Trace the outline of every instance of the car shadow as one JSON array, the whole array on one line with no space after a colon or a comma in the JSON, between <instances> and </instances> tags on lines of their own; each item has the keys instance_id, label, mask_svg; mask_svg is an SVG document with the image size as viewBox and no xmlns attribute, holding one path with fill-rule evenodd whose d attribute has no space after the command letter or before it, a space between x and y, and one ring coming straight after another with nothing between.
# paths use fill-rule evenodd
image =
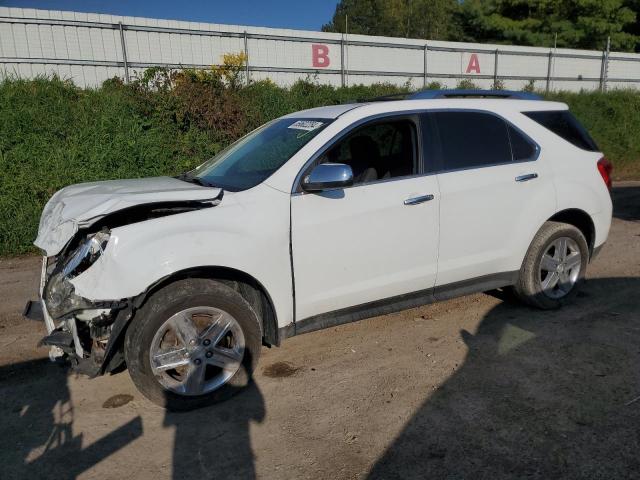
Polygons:
<instances>
[{"instance_id":1,"label":"car shadow","mask_svg":"<svg viewBox=\"0 0 640 480\"><path fill-rule=\"evenodd\" d=\"M47 358L0 366L0 409L3 419L0 425L0 464L2 468L0 479L50 478L61 479L74 479L142 435L142 422L139 416L88 446L83 446L83 433L73 433L74 409L67 384L68 368L49 362Z\"/></svg>"},{"instance_id":2,"label":"car shadow","mask_svg":"<svg viewBox=\"0 0 640 480\"><path fill-rule=\"evenodd\" d=\"M262 423L266 414L263 396L254 380L249 378L247 387L238 387L226 386L223 395L227 400L208 407L186 412L172 412L167 410L164 419L164 426L175 426L173 462L173 480L212 478L256 479L255 464L255 457L251 446L250 427L253 422ZM244 364L252 364L249 351Z\"/></svg>"},{"instance_id":3,"label":"car shadow","mask_svg":"<svg viewBox=\"0 0 640 480\"><path fill-rule=\"evenodd\" d=\"M9 480L35 478L76 479L97 464L143 435L142 419L138 416L87 446L85 435L74 430L74 407L68 386L70 370L67 366L51 363L47 358L0 366L0 408L3 413L3 420L0 424L0 478ZM210 407L183 413L165 411L164 426L175 426L172 472L175 479L228 478L251 479L256 477L250 437L251 422L261 422L265 416L264 400L257 385L252 380L248 386L230 394L235 398Z\"/></svg>"},{"instance_id":4,"label":"car shadow","mask_svg":"<svg viewBox=\"0 0 640 480\"><path fill-rule=\"evenodd\" d=\"M422 404L370 471L369 479L450 478L540 478L638 478L640 474L640 434L640 310L638 306L639 278L603 278L588 280L575 304L556 311L539 311L512 303L507 298L484 317L475 333L462 330L459 334L469 349L463 365Z\"/></svg>"},{"instance_id":5,"label":"car shadow","mask_svg":"<svg viewBox=\"0 0 640 480\"><path fill-rule=\"evenodd\" d=\"M636 221L640 220L640 185L615 185L612 190L613 206L613 214L615 218L625 220Z\"/></svg>"},{"instance_id":6,"label":"car shadow","mask_svg":"<svg viewBox=\"0 0 640 480\"><path fill-rule=\"evenodd\" d=\"M188 412L166 412L164 426L175 426L173 462L173 473L172 478L176 480L212 478L256 479L254 452L251 445L250 430L251 422L262 422L265 416L264 400L257 385L253 381L233 398L215 405Z\"/></svg>"}]
</instances>

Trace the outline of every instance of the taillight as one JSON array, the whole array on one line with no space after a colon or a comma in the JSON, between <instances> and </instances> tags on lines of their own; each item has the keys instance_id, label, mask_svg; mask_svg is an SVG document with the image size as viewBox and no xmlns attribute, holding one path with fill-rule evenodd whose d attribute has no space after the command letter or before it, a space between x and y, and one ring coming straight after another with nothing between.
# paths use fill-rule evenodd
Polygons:
<instances>
[{"instance_id":1,"label":"taillight","mask_svg":"<svg viewBox=\"0 0 640 480\"><path fill-rule=\"evenodd\" d=\"M597 167L608 189L611 190L612 186L612 182L611 175L613 168L612 164L607 158L603 157L597 162Z\"/></svg>"}]
</instances>

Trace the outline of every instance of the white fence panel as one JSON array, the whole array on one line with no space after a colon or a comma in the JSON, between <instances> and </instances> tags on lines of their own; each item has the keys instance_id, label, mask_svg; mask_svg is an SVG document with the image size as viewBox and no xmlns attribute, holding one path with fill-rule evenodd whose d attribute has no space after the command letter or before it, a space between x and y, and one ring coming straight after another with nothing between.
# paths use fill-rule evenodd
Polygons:
<instances>
[{"instance_id":1,"label":"white fence panel","mask_svg":"<svg viewBox=\"0 0 640 480\"><path fill-rule=\"evenodd\" d=\"M640 54L562 49L434 41L238 26L60 11L0 7L0 73L16 75L27 78L53 73L72 80L80 86L95 87L115 75L123 78L130 77L151 66L206 68L220 63L225 53L247 52L250 80L270 79L280 85L289 85L310 75L320 82L335 85L369 84L383 82L420 88L434 80L446 87L454 87L464 78L483 88L490 88L497 79L508 88L521 89L532 81L537 89L572 90L640 87Z\"/></svg>"}]
</instances>

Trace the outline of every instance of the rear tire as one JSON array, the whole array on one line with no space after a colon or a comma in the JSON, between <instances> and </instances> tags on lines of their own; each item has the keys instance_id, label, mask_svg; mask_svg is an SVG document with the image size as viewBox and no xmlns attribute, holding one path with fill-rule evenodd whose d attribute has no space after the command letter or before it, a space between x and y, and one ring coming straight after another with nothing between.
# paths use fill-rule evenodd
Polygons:
<instances>
[{"instance_id":1,"label":"rear tire","mask_svg":"<svg viewBox=\"0 0 640 480\"><path fill-rule=\"evenodd\" d=\"M246 300L236 291L222 283L213 280L192 278L179 280L164 287L154 293L137 312L126 333L124 347L126 363L133 382L143 395L156 404L171 410L190 410L228 399L249 384L260 354L262 333L260 323L254 311Z\"/></svg>"},{"instance_id":2,"label":"rear tire","mask_svg":"<svg viewBox=\"0 0 640 480\"><path fill-rule=\"evenodd\" d=\"M589 259L589 249L585 238L581 231L572 225L549 221L543 225L534 238L527 252L520 271L518 280L513 289L518 298L529 305L542 309L556 309L574 297L583 281Z\"/></svg>"}]
</instances>

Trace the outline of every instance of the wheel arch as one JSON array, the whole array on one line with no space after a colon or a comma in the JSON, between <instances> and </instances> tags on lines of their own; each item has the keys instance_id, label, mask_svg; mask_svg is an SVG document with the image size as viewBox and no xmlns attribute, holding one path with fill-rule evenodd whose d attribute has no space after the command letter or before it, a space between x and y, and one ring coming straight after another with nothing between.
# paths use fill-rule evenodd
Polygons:
<instances>
[{"instance_id":1,"label":"wheel arch","mask_svg":"<svg viewBox=\"0 0 640 480\"><path fill-rule=\"evenodd\" d=\"M579 229L587 241L587 244L589 248L589 253L590 259L593 255L596 235L594 222L589 214L583 210L575 208L569 208L557 212L547 220L564 223L572 225Z\"/></svg>"},{"instance_id":2,"label":"wheel arch","mask_svg":"<svg viewBox=\"0 0 640 480\"><path fill-rule=\"evenodd\" d=\"M205 278L222 282L239 292L253 308L261 323L263 343L269 346L273 345L280 346L280 338L277 325L277 316L273 301L265 287L256 279L245 272L228 267L208 266L200 266L177 271L160 279L151 285L143 292L132 299L129 306L117 314L105 353L104 360L99 373L113 371L120 367L124 360L122 353L125 333L130 323L135 318L135 310L139 309L153 293L178 280L189 278Z\"/></svg>"},{"instance_id":3,"label":"wheel arch","mask_svg":"<svg viewBox=\"0 0 640 480\"><path fill-rule=\"evenodd\" d=\"M269 346L273 345L280 346L277 323L277 315L272 298L262 283L248 273L230 267L212 266L198 266L174 272L164 277L153 284L133 301L137 309L143 305L147 298L155 292L176 280L187 278L205 278L222 282L239 292L252 307L261 322L263 341Z\"/></svg>"}]
</instances>

